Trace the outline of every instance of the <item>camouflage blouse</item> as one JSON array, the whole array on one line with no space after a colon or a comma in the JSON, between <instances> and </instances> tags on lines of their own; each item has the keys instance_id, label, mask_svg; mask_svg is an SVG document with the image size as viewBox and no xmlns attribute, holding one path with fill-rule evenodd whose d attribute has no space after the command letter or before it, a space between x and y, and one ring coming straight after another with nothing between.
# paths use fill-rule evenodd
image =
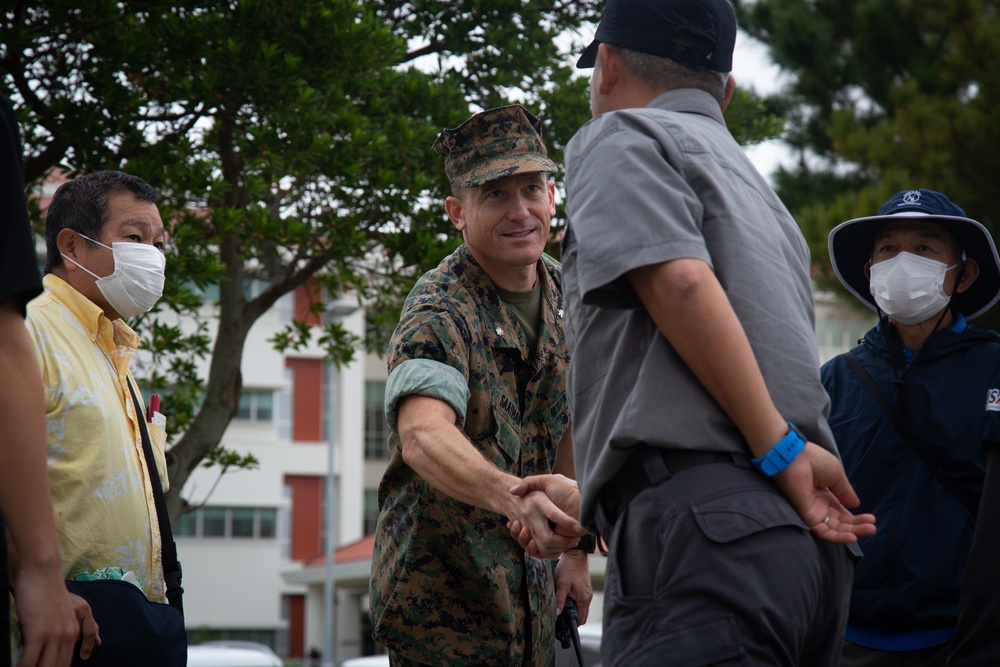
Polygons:
<instances>
[{"instance_id":1,"label":"camouflage blouse","mask_svg":"<svg viewBox=\"0 0 1000 667\"><path fill-rule=\"evenodd\" d=\"M505 517L456 500L434 490L403 461L395 427L388 442L393 456L379 487L380 516L376 531L370 594L375 639L412 660L431 665L551 665L554 661L555 600L551 562L528 557L508 533ZM537 264L542 297L537 349L529 353L518 321L500 300L492 281L463 245L417 282L407 299L388 351L387 413L393 425L396 399L409 394L429 395L452 403L467 438L497 467L518 477L552 472L558 444L570 424L564 388L568 357L562 326L561 266L544 254Z\"/></svg>"}]
</instances>

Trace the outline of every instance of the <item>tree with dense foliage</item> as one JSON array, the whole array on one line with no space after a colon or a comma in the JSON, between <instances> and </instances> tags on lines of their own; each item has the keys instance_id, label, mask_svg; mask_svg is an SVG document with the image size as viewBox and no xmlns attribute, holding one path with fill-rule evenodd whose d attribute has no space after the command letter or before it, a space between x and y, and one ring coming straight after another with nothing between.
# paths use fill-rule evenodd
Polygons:
<instances>
[{"instance_id":1,"label":"tree with dense foliage","mask_svg":"<svg viewBox=\"0 0 1000 667\"><path fill-rule=\"evenodd\" d=\"M830 276L826 245L827 233L837 223L855 216L874 214L889 195L904 188L925 187L942 191L995 233L1000 231L1000 212L994 203L995 179L1000 172L1000 128L993 116L1000 99L1000 2L991 0L734 0L741 26L768 46L772 59L790 75L788 85L768 102L787 116L786 140L801 158L796 168L781 171L774 177L779 194L794 212L811 244L813 256ZM998 322L996 316L983 318L979 323Z\"/></svg>"},{"instance_id":2,"label":"tree with dense foliage","mask_svg":"<svg viewBox=\"0 0 1000 667\"><path fill-rule=\"evenodd\" d=\"M0 89L16 106L25 136L27 180L37 182L56 166L74 172L118 168L143 177L161 192L161 215L172 222L167 292L157 310L137 321L149 349L156 351L154 371L145 384L162 392L176 438L168 452L170 513L176 518L185 508L180 492L192 470L204 460L230 466L249 461L218 446L239 405L243 347L252 324L284 295L303 285L317 285L328 295L353 294L366 303L374 334L394 324L399 298L419 272L433 265L458 243L441 205L448 190L439 158L430 148L440 128L457 126L474 111L520 100L543 118L549 151L558 164L567 140L589 116L586 78L575 75L570 57L557 46L599 11L600 0L483 0L398 2L386 0L140 0L91 0L84 9L75 0L9 0L1 16ZM745 142L762 139L778 130L757 99L743 93L731 107L733 132ZM332 364L348 361L359 344L336 322L326 322L320 334ZM198 315L206 288L218 286L216 339ZM314 329L296 322L274 340L280 350L303 345ZM200 324L195 331L177 326L177 312ZM210 360L208 378L197 377L198 358ZM250 279L263 288L247 291Z\"/></svg>"}]
</instances>

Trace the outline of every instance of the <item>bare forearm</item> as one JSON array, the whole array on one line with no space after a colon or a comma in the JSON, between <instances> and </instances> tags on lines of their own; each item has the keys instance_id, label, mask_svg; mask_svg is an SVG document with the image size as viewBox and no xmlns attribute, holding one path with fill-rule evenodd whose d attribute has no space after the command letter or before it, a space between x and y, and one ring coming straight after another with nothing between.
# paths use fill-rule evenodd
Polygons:
<instances>
[{"instance_id":1,"label":"bare forearm","mask_svg":"<svg viewBox=\"0 0 1000 667\"><path fill-rule=\"evenodd\" d=\"M563 475L570 479L576 479L575 474L575 466L571 432L571 428L568 427L563 437L557 445L557 454L555 464L553 468L554 473Z\"/></svg>"},{"instance_id":2,"label":"bare forearm","mask_svg":"<svg viewBox=\"0 0 1000 667\"><path fill-rule=\"evenodd\" d=\"M485 459L456 426L454 412L443 401L419 396L409 396L404 399L399 408L400 434L405 462L436 490L460 501L507 516L511 516L513 499L510 490L520 479L502 471Z\"/></svg>"},{"instance_id":3,"label":"bare forearm","mask_svg":"<svg viewBox=\"0 0 1000 667\"><path fill-rule=\"evenodd\" d=\"M787 432L787 425L773 404L752 349L741 325L713 271L704 261L693 259L681 259L663 264L643 267L630 273L629 278L657 326L689 368L739 429L755 455L762 455Z\"/></svg>"},{"instance_id":4,"label":"bare forearm","mask_svg":"<svg viewBox=\"0 0 1000 667\"><path fill-rule=\"evenodd\" d=\"M0 309L0 377L8 379L0 385L0 457L0 509L21 563L35 567L59 566L59 553L47 476L43 392L36 357L20 313L9 304L4 304Z\"/></svg>"},{"instance_id":5,"label":"bare forearm","mask_svg":"<svg viewBox=\"0 0 1000 667\"><path fill-rule=\"evenodd\" d=\"M637 292L659 329L698 379L738 428L755 456L763 456L787 431L787 425L773 403L747 337L725 293L709 266L700 260L684 259L635 270L628 275ZM859 502L837 457L813 443L808 443L786 469L773 477L785 496L817 537L835 543L851 543L862 537L875 533L875 517L869 514L854 516L845 508L857 506Z\"/></svg>"}]
</instances>

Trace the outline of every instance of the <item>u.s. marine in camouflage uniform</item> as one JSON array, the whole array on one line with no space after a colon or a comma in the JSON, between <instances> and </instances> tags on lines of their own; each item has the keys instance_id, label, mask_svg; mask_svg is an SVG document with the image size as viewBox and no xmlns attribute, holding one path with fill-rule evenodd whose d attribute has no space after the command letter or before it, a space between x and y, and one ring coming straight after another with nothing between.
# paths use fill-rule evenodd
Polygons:
<instances>
[{"instance_id":1,"label":"u.s. marine in camouflage uniform","mask_svg":"<svg viewBox=\"0 0 1000 667\"><path fill-rule=\"evenodd\" d=\"M567 551L554 574L549 560L529 557L507 530L508 519L531 526L537 552L550 558L575 545L580 531L576 517L561 511L567 497L578 497L573 474L565 384L568 356L562 329L561 271L557 262L542 253L554 208L554 185L546 175L556 167L546 156L538 120L516 105L479 113L457 129L443 131L434 147L444 158L454 195L445 202L448 213L466 243L419 280L407 299L389 349L386 401L392 459L379 487L380 512L372 565L371 612L375 638L389 648L392 665L553 665L557 594L574 596L584 619L592 595L585 553ZM510 491L522 477L547 474L558 493L517 496ZM550 518L560 525L560 533L553 532Z\"/></svg>"}]
</instances>

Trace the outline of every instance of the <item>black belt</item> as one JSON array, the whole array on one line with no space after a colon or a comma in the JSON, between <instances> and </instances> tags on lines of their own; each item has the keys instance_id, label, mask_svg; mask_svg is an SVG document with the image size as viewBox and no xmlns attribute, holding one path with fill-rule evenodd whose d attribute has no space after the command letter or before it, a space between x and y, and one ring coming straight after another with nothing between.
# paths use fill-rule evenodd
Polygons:
<instances>
[{"instance_id":1,"label":"black belt","mask_svg":"<svg viewBox=\"0 0 1000 667\"><path fill-rule=\"evenodd\" d=\"M621 510L637 495L645 489L665 481L670 475L655 481L650 478L643 460L643 456L657 456L661 459L669 474L673 474L689 468L707 464L727 462L742 467L749 467L749 457L742 453L732 452L681 450L640 446L636 450L619 470L613 479L602 487L599 497L599 502L608 523L613 524Z\"/></svg>"}]
</instances>

